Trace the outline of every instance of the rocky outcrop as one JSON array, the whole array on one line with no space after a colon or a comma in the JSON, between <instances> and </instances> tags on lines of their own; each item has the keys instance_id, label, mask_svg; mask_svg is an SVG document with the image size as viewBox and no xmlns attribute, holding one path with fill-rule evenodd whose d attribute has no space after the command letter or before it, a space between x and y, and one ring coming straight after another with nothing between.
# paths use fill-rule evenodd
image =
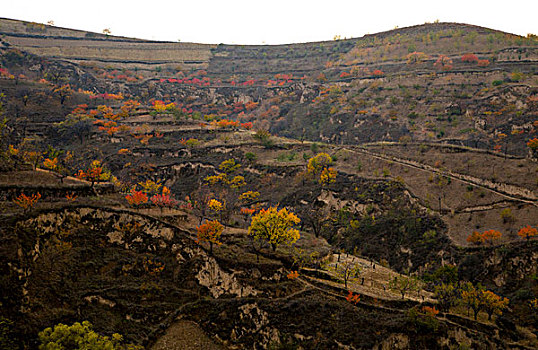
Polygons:
<instances>
[{"instance_id":1,"label":"rocky outcrop","mask_svg":"<svg viewBox=\"0 0 538 350\"><path fill-rule=\"evenodd\" d=\"M217 298L225 294L228 295L233 295L237 297L246 297L252 295L256 295L260 292L250 286L240 284L236 276L237 272L228 273L221 269L217 262L214 258L205 255L204 261L196 277L200 285L207 287L214 298Z\"/></svg>"}]
</instances>

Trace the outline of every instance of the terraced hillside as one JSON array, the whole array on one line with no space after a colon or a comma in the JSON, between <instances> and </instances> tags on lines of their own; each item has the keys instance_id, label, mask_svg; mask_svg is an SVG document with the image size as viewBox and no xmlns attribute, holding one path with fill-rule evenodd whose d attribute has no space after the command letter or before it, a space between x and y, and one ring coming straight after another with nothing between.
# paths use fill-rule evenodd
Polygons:
<instances>
[{"instance_id":1,"label":"terraced hillside","mask_svg":"<svg viewBox=\"0 0 538 350\"><path fill-rule=\"evenodd\" d=\"M471 25L439 23L410 27L349 40L270 46L213 45L154 42L96 34L5 19L1 20L0 113L6 117L0 125L0 298L1 320L0 347L38 346L38 331L56 324L89 320L100 334L122 333L128 342L154 348L379 348L484 348L529 349L537 346L537 244L535 236L522 236L538 225L537 113L537 44L535 36L525 38ZM300 239L291 246L254 239L248 229L260 209L275 206L297 214ZM481 306L472 316L471 290L502 296L495 310ZM206 242L198 228L211 220L224 224L220 242Z\"/></svg>"}]
</instances>

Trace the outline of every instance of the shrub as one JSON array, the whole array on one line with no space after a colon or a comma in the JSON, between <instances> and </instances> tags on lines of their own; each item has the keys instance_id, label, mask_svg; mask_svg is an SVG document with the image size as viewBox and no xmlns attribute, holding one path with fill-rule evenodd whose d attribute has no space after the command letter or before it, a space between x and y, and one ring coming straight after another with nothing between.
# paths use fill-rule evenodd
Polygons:
<instances>
[{"instance_id":1,"label":"shrub","mask_svg":"<svg viewBox=\"0 0 538 350\"><path fill-rule=\"evenodd\" d=\"M260 142L264 147L268 148L272 146L273 145L273 141L271 139L271 135L268 130L260 129L256 131L256 132L252 137L256 140Z\"/></svg>"},{"instance_id":2,"label":"shrub","mask_svg":"<svg viewBox=\"0 0 538 350\"><path fill-rule=\"evenodd\" d=\"M41 194L39 193L30 196L26 196L23 192L21 195L12 201L16 204L21 207L25 211L27 211L34 207L37 202L41 197Z\"/></svg>"},{"instance_id":3,"label":"shrub","mask_svg":"<svg viewBox=\"0 0 538 350\"><path fill-rule=\"evenodd\" d=\"M439 313L435 308L423 307L420 311L416 308L412 308L407 311L407 315L408 321L412 324L419 330L431 332L436 332L439 327L439 322L435 316L435 312Z\"/></svg>"},{"instance_id":4,"label":"shrub","mask_svg":"<svg viewBox=\"0 0 538 350\"><path fill-rule=\"evenodd\" d=\"M501 211L500 216L504 223L509 223L514 221L515 219L515 218L510 208L506 208Z\"/></svg>"},{"instance_id":5,"label":"shrub","mask_svg":"<svg viewBox=\"0 0 538 350\"><path fill-rule=\"evenodd\" d=\"M20 348L15 340L14 326L13 322L1 316L0 317L0 348L7 350L15 350Z\"/></svg>"},{"instance_id":6,"label":"shrub","mask_svg":"<svg viewBox=\"0 0 538 350\"><path fill-rule=\"evenodd\" d=\"M519 72L515 71L517 72L512 72L510 77L511 81L515 82L519 82L519 81L523 80L524 76L523 73Z\"/></svg>"},{"instance_id":7,"label":"shrub","mask_svg":"<svg viewBox=\"0 0 538 350\"><path fill-rule=\"evenodd\" d=\"M123 344L123 338L120 334L114 333L111 338L99 334L93 331L91 322L83 321L82 324L77 322L70 326L62 324L55 325L53 328L49 327L38 334L41 344L38 349L83 349L87 350L114 349L143 349L132 344Z\"/></svg>"},{"instance_id":8,"label":"shrub","mask_svg":"<svg viewBox=\"0 0 538 350\"><path fill-rule=\"evenodd\" d=\"M478 62L478 58L475 54L469 53L465 54L461 57L462 62L467 62L471 63Z\"/></svg>"},{"instance_id":9,"label":"shrub","mask_svg":"<svg viewBox=\"0 0 538 350\"><path fill-rule=\"evenodd\" d=\"M252 152L248 152L246 153L245 154L245 159L250 162L254 162L257 158L256 154L255 154Z\"/></svg>"}]
</instances>

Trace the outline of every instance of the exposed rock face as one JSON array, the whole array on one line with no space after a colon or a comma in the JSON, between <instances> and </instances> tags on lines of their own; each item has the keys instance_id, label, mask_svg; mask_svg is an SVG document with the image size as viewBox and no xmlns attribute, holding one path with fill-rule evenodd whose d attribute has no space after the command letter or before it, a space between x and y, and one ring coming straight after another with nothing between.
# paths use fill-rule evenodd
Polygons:
<instances>
[{"instance_id":1,"label":"exposed rock face","mask_svg":"<svg viewBox=\"0 0 538 350\"><path fill-rule=\"evenodd\" d=\"M490 271L490 277L491 279L497 287L504 287L508 282L521 281L525 279L528 276L538 273L538 252L527 252L527 254L514 256L510 256L494 251L485 260L485 266L488 271Z\"/></svg>"},{"instance_id":2,"label":"exposed rock face","mask_svg":"<svg viewBox=\"0 0 538 350\"><path fill-rule=\"evenodd\" d=\"M401 350L410 349L410 341L408 336L404 334L393 334L391 335L377 346L373 348L376 350Z\"/></svg>"},{"instance_id":3,"label":"exposed rock face","mask_svg":"<svg viewBox=\"0 0 538 350\"><path fill-rule=\"evenodd\" d=\"M258 291L238 279L240 271L226 272L218 263L196 244L189 233L151 217L124 210L85 208L70 208L42 214L16 223L14 229L25 240L7 266L20 282L21 310L31 315L35 304L45 305L51 314L46 317L57 318L56 296L43 296L43 290L53 289L64 298L69 297L71 305L78 305L78 310L64 311L79 313L90 312L88 318L93 324L97 321L90 315L98 315L120 319L138 330L130 338L138 338L162 322L170 313L184 303L192 303L202 295L209 295L216 299L223 296L245 297L257 295ZM32 318L32 322L39 322Z\"/></svg>"},{"instance_id":4,"label":"exposed rock face","mask_svg":"<svg viewBox=\"0 0 538 350\"><path fill-rule=\"evenodd\" d=\"M214 258L205 256L204 258L204 262L196 277L200 285L207 287L214 298L217 298L225 294L232 295L239 297L244 297L252 295L256 295L260 293L250 286L245 286L239 283L235 275L237 273L228 273L222 270Z\"/></svg>"},{"instance_id":5,"label":"exposed rock face","mask_svg":"<svg viewBox=\"0 0 538 350\"><path fill-rule=\"evenodd\" d=\"M355 213L362 213L366 212L367 207L371 206L372 209L377 209L377 206L369 204L362 204L355 201L350 200L346 200L335 197L334 193L327 190L323 190L317 200L322 202L326 205L333 210L337 211L343 208L347 208L351 209Z\"/></svg>"},{"instance_id":6,"label":"exposed rock face","mask_svg":"<svg viewBox=\"0 0 538 350\"><path fill-rule=\"evenodd\" d=\"M262 310L256 303L252 304L246 304L239 307L241 324L241 325L232 331L236 334L237 338L248 335L256 334L261 340L259 344L262 349L267 349L269 344L280 344L280 335L278 329L272 327L268 327L269 321L268 313Z\"/></svg>"}]
</instances>

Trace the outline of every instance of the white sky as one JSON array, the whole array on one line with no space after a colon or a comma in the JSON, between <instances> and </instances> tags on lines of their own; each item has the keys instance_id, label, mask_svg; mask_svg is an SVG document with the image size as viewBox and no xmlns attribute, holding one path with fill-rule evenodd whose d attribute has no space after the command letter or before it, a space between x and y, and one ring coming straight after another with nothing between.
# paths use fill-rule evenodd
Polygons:
<instances>
[{"instance_id":1,"label":"white sky","mask_svg":"<svg viewBox=\"0 0 538 350\"><path fill-rule=\"evenodd\" d=\"M343 37L357 37L391 29L434 21L468 23L522 35L529 33L538 34L538 0L363 0L309 0L190 0L186 1L144 0L119 1L115 0L2 0L0 17L45 23L52 19L56 26L99 32L108 27L116 35L157 40L209 43L246 44L273 44L331 40L337 33Z\"/></svg>"}]
</instances>

